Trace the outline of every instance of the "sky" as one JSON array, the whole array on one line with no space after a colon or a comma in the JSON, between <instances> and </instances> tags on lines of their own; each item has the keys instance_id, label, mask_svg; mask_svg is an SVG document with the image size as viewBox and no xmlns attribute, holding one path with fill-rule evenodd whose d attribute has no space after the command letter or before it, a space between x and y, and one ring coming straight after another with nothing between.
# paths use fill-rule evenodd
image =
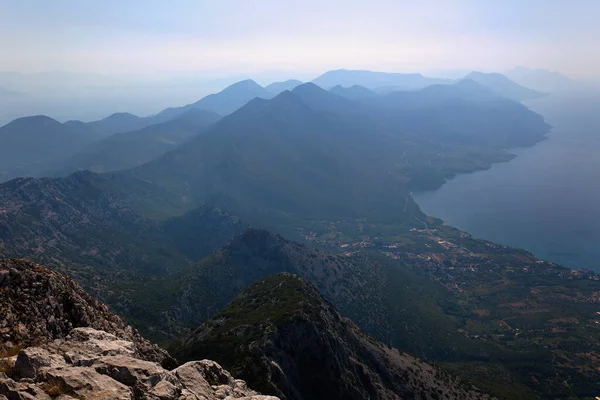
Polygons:
<instances>
[{"instance_id":1,"label":"sky","mask_svg":"<svg viewBox=\"0 0 600 400\"><path fill-rule=\"evenodd\" d=\"M168 0L0 0L0 70L30 73L48 71L155 76L182 76L200 73L214 77L241 74L258 74L267 71L294 71L299 75L316 75L327 70L341 68L404 72L421 72L448 69L503 71L518 65L556 70L575 77L592 77L600 71L600 29L597 20L600 13L600 0L429 0L415 1L393 0L301 0Z\"/></svg>"}]
</instances>

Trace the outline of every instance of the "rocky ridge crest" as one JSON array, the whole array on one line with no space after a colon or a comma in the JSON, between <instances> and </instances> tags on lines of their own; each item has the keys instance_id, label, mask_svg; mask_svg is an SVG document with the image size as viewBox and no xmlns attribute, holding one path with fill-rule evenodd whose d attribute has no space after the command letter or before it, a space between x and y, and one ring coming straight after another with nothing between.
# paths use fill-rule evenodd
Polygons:
<instances>
[{"instance_id":1,"label":"rocky ridge crest","mask_svg":"<svg viewBox=\"0 0 600 400\"><path fill-rule=\"evenodd\" d=\"M75 328L65 339L61 339L36 347L29 347L22 350L4 368L6 372L0 374L0 399L40 399L44 400L57 399L63 400L74 399L107 399L182 400L215 400L219 399L278 400L274 397L260 395L247 387L244 381L235 379L216 362L207 360L189 362L170 371L153 362L136 358L136 346L133 342L120 339L114 335L91 328Z\"/></svg>"},{"instance_id":2,"label":"rocky ridge crest","mask_svg":"<svg viewBox=\"0 0 600 400\"><path fill-rule=\"evenodd\" d=\"M47 399L95 399L208 400L227 399L278 400L274 397L262 396L247 387L244 381L235 379L217 363L209 360L191 361L178 367L176 361L164 350L145 339L134 329L108 310L106 306L89 295L67 276L25 260L5 259L0 261L0 400Z\"/></svg>"},{"instance_id":3,"label":"rocky ridge crest","mask_svg":"<svg viewBox=\"0 0 600 400\"><path fill-rule=\"evenodd\" d=\"M250 285L216 315L183 340L176 352L183 359L192 359L201 355L216 359L237 376L244 379L253 387L265 394L271 394L287 400L307 400L320 398L361 400L366 399L392 400L418 398L426 400L492 400L492 396L450 375L443 370L407 354L385 345L359 330L351 321L341 316L332 304L325 300L314 286L296 275L282 273L264 278Z\"/></svg>"},{"instance_id":4,"label":"rocky ridge crest","mask_svg":"<svg viewBox=\"0 0 600 400\"><path fill-rule=\"evenodd\" d=\"M121 339L133 342L135 355L141 359L162 364L167 367L175 366L175 360L164 350L152 344L119 317L111 313L106 306L89 295L76 283L66 276L25 260L0 260L0 345L0 352L10 356L16 349L38 345L57 339L65 338L75 327L90 327L110 333Z\"/></svg>"}]
</instances>

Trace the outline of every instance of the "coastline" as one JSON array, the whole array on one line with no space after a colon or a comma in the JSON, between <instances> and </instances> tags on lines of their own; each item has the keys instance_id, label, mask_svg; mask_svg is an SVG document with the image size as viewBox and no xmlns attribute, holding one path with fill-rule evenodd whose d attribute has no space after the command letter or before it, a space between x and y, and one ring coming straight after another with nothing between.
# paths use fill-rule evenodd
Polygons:
<instances>
[{"instance_id":1,"label":"coastline","mask_svg":"<svg viewBox=\"0 0 600 400\"><path fill-rule=\"evenodd\" d=\"M589 160L590 170L587 183L578 173L581 168L578 163L589 158L589 154L578 155L576 150L590 151L595 142L586 147L586 143L597 124L581 125L571 128L570 122L578 117L568 110L556 115L547 111L544 115L545 120L551 120L553 127L542 139L531 146L522 146L506 150L515 156L509 162L495 163L488 169L459 174L435 189L411 191L411 195L422 211L442 221L443 225L467 232L475 237L528 251L536 257L568 268L600 271L600 266L594 258L596 251L593 244L598 231L586 221L595 219L595 213L586 215L590 202L599 195L586 187L594 184L588 179L594 175L595 160ZM557 97L553 103L561 105L562 98ZM582 126L589 130L579 131ZM569 171L570 162L574 167ZM555 165L549 164L551 159ZM553 120L558 119L559 125Z\"/></svg>"}]
</instances>

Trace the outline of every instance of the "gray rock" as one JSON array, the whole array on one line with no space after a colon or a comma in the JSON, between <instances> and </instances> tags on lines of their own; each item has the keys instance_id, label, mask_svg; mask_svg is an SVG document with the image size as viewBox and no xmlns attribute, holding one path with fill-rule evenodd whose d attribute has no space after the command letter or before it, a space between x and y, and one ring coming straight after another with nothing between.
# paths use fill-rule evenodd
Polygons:
<instances>
[{"instance_id":1,"label":"gray rock","mask_svg":"<svg viewBox=\"0 0 600 400\"><path fill-rule=\"evenodd\" d=\"M144 398L150 400L178 400L182 394L182 390L181 385L175 385L168 381L165 380L161 381L148 391Z\"/></svg>"},{"instance_id":2,"label":"gray rock","mask_svg":"<svg viewBox=\"0 0 600 400\"><path fill-rule=\"evenodd\" d=\"M33 347L22 350L18 355L14 367L14 374L21 378L37 378L39 374L42 374L44 370L51 368L57 368L64 367L67 365L63 357L57 354L51 354L48 350L38 347Z\"/></svg>"},{"instance_id":3,"label":"gray rock","mask_svg":"<svg viewBox=\"0 0 600 400\"><path fill-rule=\"evenodd\" d=\"M138 358L134 343L123 340L112 334L90 328L76 328L63 340L57 340L42 346L30 347L20 351L11 376L0 373L0 394L9 400L50 399L70 400L74 399L125 399L158 400L221 400L225 399L278 400L274 397L262 396L248 388L243 380L236 379L216 362L208 360L189 362L171 371L167 370L157 363Z\"/></svg>"},{"instance_id":4,"label":"gray rock","mask_svg":"<svg viewBox=\"0 0 600 400\"><path fill-rule=\"evenodd\" d=\"M110 312L106 306L89 295L70 278L62 274L24 260L10 260L0 259L0 343L11 343L23 347L37 346L58 339L63 339L72 332L73 328L93 328L97 331L107 332L125 341L130 342L137 358L159 363L166 367L171 368L175 366L175 360L164 350L152 344L118 317ZM85 332L81 331L81 337L85 336Z\"/></svg>"},{"instance_id":5,"label":"gray rock","mask_svg":"<svg viewBox=\"0 0 600 400\"><path fill-rule=\"evenodd\" d=\"M117 381L141 391L147 391L154 387L160 382L165 380L177 385L180 384L172 374L156 364L148 361L140 360L128 356L118 355L114 356L102 357L98 359L92 364L92 368L101 374L109 376Z\"/></svg>"},{"instance_id":6,"label":"gray rock","mask_svg":"<svg viewBox=\"0 0 600 400\"><path fill-rule=\"evenodd\" d=\"M210 384L206 379L204 373L205 370L202 364L202 361L192 361L194 362L189 362L179 367L172 371L179 381L189 394L188 396L197 396L192 398L204 399L214 392Z\"/></svg>"},{"instance_id":7,"label":"gray rock","mask_svg":"<svg viewBox=\"0 0 600 400\"><path fill-rule=\"evenodd\" d=\"M261 396L256 392L248 388L244 380L234 379L229 372L225 370L216 362L209 360L188 362L172 371L184 388L183 395L183 399L234 399L243 398L261 400L276 400L276 397L268 396Z\"/></svg>"},{"instance_id":8,"label":"gray rock","mask_svg":"<svg viewBox=\"0 0 600 400\"><path fill-rule=\"evenodd\" d=\"M38 386L27 383L16 382L9 378L5 377L4 378L0 377L0 394L9 400L32 400L36 399L43 400L51 400L51 397L47 394Z\"/></svg>"},{"instance_id":9,"label":"gray rock","mask_svg":"<svg viewBox=\"0 0 600 400\"><path fill-rule=\"evenodd\" d=\"M114 335L104 332L95 330L91 328L75 328L67 338L67 341L58 341L51 345L55 351L63 353L66 360L73 365L82 366L91 366L99 357L108 356L124 355L134 357L136 353L134 344L132 342L120 339Z\"/></svg>"},{"instance_id":10,"label":"gray rock","mask_svg":"<svg viewBox=\"0 0 600 400\"><path fill-rule=\"evenodd\" d=\"M133 395L131 389L125 385L97 372L93 368L87 367L69 367L71 368L55 369L46 371L46 387L53 391L53 394L71 394L78 398L91 399L117 399L121 400L132 399Z\"/></svg>"}]
</instances>

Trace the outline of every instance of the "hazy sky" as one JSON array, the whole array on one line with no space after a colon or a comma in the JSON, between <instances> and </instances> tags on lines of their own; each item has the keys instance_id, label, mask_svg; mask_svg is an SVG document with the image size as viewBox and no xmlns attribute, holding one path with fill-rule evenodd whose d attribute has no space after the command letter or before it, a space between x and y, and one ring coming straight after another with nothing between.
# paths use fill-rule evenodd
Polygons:
<instances>
[{"instance_id":1,"label":"hazy sky","mask_svg":"<svg viewBox=\"0 0 600 400\"><path fill-rule=\"evenodd\" d=\"M181 73L195 71L217 72L222 74L274 70L317 72L335 68L360 68L393 71L424 71L443 68L463 68L501 71L517 65L555 69L574 76L591 76L600 71L599 30L600 0L439 0L435 1L371 0L209 0L0 0L0 71L35 72L53 70L102 73Z\"/></svg>"}]
</instances>

